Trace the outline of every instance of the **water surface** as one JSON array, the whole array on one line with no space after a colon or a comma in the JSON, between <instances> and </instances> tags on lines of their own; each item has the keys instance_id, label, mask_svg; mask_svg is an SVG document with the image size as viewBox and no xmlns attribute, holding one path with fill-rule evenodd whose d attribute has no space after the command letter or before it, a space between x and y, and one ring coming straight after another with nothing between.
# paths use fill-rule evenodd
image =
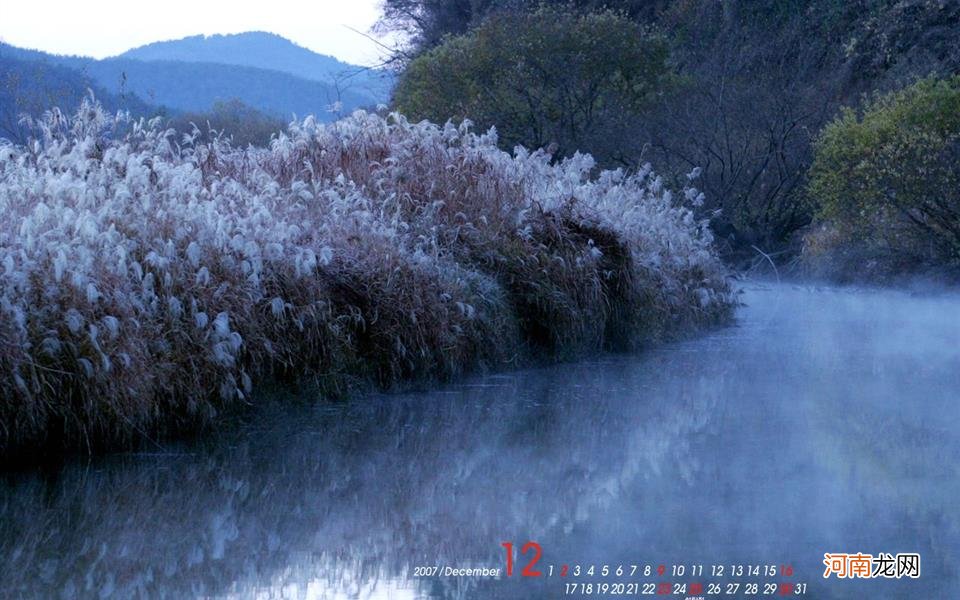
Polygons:
<instances>
[{"instance_id":1,"label":"water surface","mask_svg":"<svg viewBox=\"0 0 960 600\"><path fill-rule=\"evenodd\" d=\"M543 547L542 570L551 565L638 565L789 564L812 598L957 598L960 545L960 301L959 297L749 283L736 325L696 339L629 356L607 356L573 364L474 378L432 392L367 396L344 404L266 398L251 425L234 428L202 443L176 444L151 452L74 462L56 473L16 474L0 480L0 594L12 597L451 598L562 598L565 579L413 577L417 565L504 567L503 541L535 540ZM823 552L920 552L923 576L916 580L823 580ZM633 581L783 581L782 577L659 578L636 576ZM583 576L576 581L616 581Z\"/></svg>"}]
</instances>

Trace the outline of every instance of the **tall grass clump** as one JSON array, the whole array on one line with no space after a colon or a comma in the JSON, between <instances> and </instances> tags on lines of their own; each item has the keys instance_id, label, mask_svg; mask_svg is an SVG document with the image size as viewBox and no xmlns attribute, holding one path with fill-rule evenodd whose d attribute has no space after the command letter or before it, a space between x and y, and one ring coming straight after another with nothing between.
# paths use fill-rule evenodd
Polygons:
<instances>
[{"instance_id":1,"label":"tall grass clump","mask_svg":"<svg viewBox=\"0 0 960 600\"><path fill-rule=\"evenodd\" d=\"M143 435L205 424L223 408L249 401L255 381L312 378L330 387L360 380L386 387L414 379L445 379L466 369L514 363L526 357L561 358L596 349L627 349L727 318L734 303L706 227L683 205L699 195L692 187L675 198L648 167L630 175L618 171L595 174L592 159L581 154L553 165L546 153L517 150L514 156L497 149L495 133L471 134L468 124L442 127L360 112L328 126L309 119L294 123L267 148L234 149L227 139L177 136L153 123L108 116L90 99L72 117L53 110L35 125L36 137L25 146L0 145L0 455L41 446L80 448L129 443Z\"/></svg>"}]
</instances>

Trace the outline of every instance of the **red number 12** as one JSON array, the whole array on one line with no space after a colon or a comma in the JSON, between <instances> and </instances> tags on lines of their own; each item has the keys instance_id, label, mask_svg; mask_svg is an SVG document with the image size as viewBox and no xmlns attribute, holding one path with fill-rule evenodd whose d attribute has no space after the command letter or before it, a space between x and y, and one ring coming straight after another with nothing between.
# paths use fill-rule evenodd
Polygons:
<instances>
[{"instance_id":1,"label":"red number 12","mask_svg":"<svg viewBox=\"0 0 960 600\"><path fill-rule=\"evenodd\" d=\"M542 553L541 547L537 542L529 541L522 546L520 554L525 556L531 548L533 551L533 556L529 563L522 569L521 575L525 577L538 577L542 575L541 571L533 570L534 565L541 559ZM501 544L506 550L506 573L508 577L513 575L513 542L504 542Z\"/></svg>"}]
</instances>

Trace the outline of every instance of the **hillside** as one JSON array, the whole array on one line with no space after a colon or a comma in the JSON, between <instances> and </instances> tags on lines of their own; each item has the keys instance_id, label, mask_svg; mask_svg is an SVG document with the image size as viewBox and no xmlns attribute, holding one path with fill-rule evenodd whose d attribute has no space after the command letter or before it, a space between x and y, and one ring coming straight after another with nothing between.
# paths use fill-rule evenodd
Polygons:
<instances>
[{"instance_id":1,"label":"hillside","mask_svg":"<svg viewBox=\"0 0 960 600\"><path fill-rule=\"evenodd\" d=\"M386 100L387 92L382 88L377 96L363 91L349 79L334 82L295 76L281 70L197 60L141 60L129 58L113 58L98 60L86 57L62 56L0 44L0 57L34 64L34 69L58 74L49 81L61 81L69 87L84 91L90 86L98 97L104 95L106 108L120 105L111 98L135 95L145 100L139 106L153 105L164 108L168 113L209 111L216 102L237 100L272 117L288 121L294 116L315 115L320 121L331 121L339 114L348 113L357 108L371 107ZM326 64L332 69L351 68L348 64L300 49L318 59L315 65ZM38 105L46 109L62 93L50 91L38 98ZM78 94L71 94L70 108L75 107ZM340 113L331 112L331 107L339 101ZM318 67L308 72L318 78L321 71ZM159 49L144 51L151 56L158 56ZM251 50L245 54L252 57L256 51ZM331 69L331 79L335 78L336 71ZM161 44L158 48L172 48Z\"/></svg>"},{"instance_id":2,"label":"hillside","mask_svg":"<svg viewBox=\"0 0 960 600\"><path fill-rule=\"evenodd\" d=\"M387 102L392 83L391 77L382 70L370 69L342 62L333 57L316 53L275 34L264 32L248 32L231 35L191 36L182 39L157 42L129 50L119 57L145 61L173 61L214 63L257 68L278 71L301 78L328 83L338 82L343 88L355 94L370 96L372 103Z\"/></svg>"},{"instance_id":3,"label":"hillside","mask_svg":"<svg viewBox=\"0 0 960 600\"><path fill-rule=\"evenodd\" d=\"M335 116L329 109L339 99L345 111L374 104L371 98L348 91L339 93L335 86L323 82L306 80L276 71L247 67L197 62L165 61L143 61L128 59L108 59L100 61L88 61L79 66L103 86L116 92L124 88L157 104L184 111L206 111L217 101L237 99L270 115L288 120L294 115L303 116L311 114L324 121L332 120Z\"/></svg>"},{"instance_id":4,"label":"hillside","mask_svg":"<svg viewBox=\"0 0 960 600\"><path fill-rule=\"evenodd\" d=\"M665 99L658 111L645 116L646 129L638 135L652 144L646 157L665 171L681 175L696 165L705 169L701 182L708 199L705 210L723 209L712 223L723 245L750 259L757 258L754 246L781 253L788 259L799 251L802 236L813 217L816 203L806 195L807 173L812 160L813 144L822 128L835 118L842 106L861 107L865 97L902 88L927 75L948 76L960 68L960 2L954 0L931 2L924 0L887 0L838 2L834 0L755 1L733 0L722 3L701 2L667 2L653 22L670 33L673 57L689 85Z\"/></svg>"},{"instance_id":5,"label":"hillside","mask_svg":"<svg viewBox=\"0 0 960 600\"><path fill-rule=\"evenodd\" d=\"M25 141L26 130L19 122L23 114L37 117L52 107L57 106L69 113L74 111L88 92L92 92L105 109L111 112L121 109L128 110L135 115L142 116L154 114L158 111L131 93L121 95L111 94L92 78L81 72L50 61L19 59L20 53L11 51L11 47L0 44L0 137L19 142Z\"/></svg>"}]
</instances>

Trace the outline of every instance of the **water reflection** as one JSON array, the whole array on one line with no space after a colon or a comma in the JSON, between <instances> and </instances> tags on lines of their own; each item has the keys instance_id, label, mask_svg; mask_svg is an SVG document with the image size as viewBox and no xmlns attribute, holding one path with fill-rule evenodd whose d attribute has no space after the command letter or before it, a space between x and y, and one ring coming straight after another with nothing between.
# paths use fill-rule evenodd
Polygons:
<instances>
[{"instance_id":1,"label":"water reflection","mask_svg":"<svg viewBox=\"0 0 960 600\"><path fill-rule=\"evenodd\" d=\"M538 540L545 564L791 563L813 598L948 596L960 582L956 565L960 543L958 408L956 392L960 385L960 300L885 293L751 286L738 325L697 340L641 354L479 378L430 393L373 396L343 405L264 399L255 422L200 445L173 446L155 454L119 456L66 467L60 474L9 477L0 490L0 582L12 597L114 597L521 598L562 596L562 580L413 578L414 566L503 566L502 541ZM924 576L919 580L823 583L821 560L825 552L921 552Z\"/></svg>"}]
</instances>

